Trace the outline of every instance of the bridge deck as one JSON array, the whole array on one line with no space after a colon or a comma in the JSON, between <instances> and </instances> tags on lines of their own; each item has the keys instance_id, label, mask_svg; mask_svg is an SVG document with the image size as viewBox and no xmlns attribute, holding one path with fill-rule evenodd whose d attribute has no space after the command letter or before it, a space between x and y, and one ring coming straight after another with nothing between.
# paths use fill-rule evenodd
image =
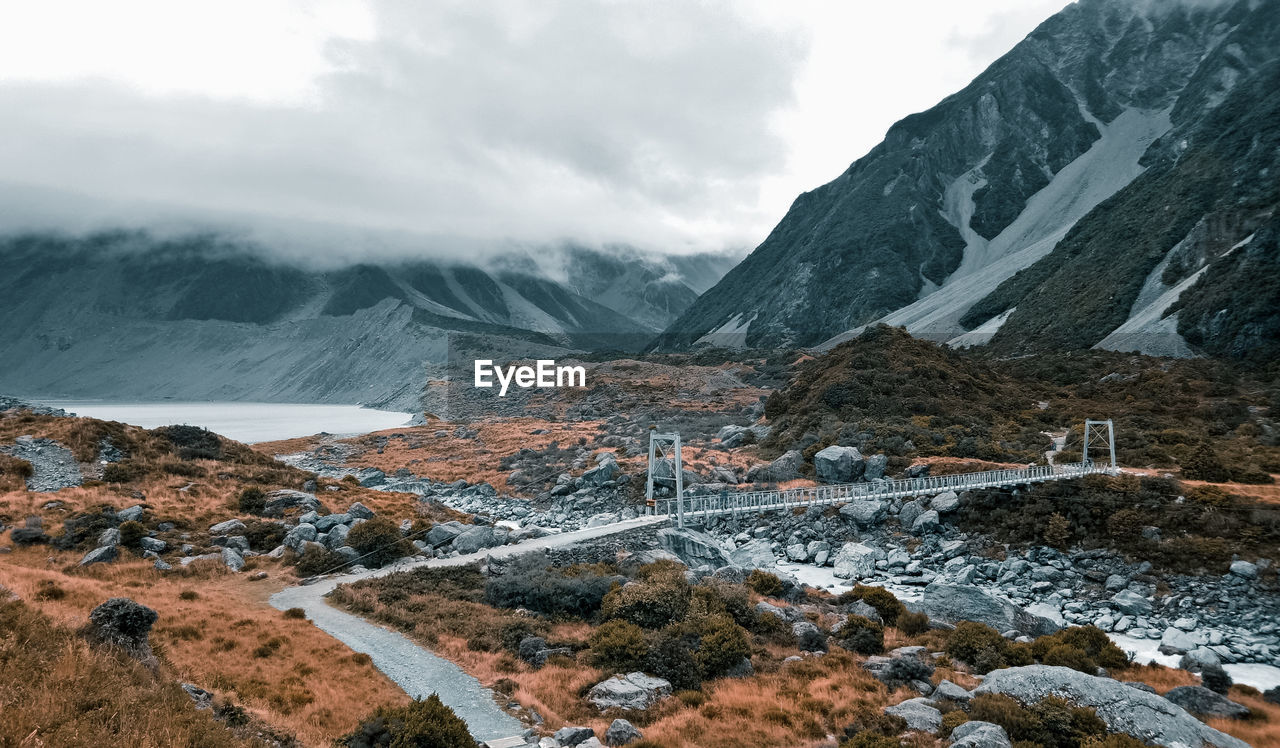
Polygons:
<instances>
[{"instance_id":1,"label":"bridge deck","mask_svg":"<svg viewBox=\"0 0 1280 748\"><path fill-rule=\"evenodd\" d=\"M654 514L688 518L702 518L726 514L763 512L799 507L839 504L868 499L887 500L904 497L983 488L1001 487L1077 478L1092 474L1115 474L1115 468L1090 462L1040 466L1024 468L906 479L893 479L864 483L830 485L779 490L692 496L685 496L682 503L673 498L656 500Z\"/></svg>"}]
</instances>

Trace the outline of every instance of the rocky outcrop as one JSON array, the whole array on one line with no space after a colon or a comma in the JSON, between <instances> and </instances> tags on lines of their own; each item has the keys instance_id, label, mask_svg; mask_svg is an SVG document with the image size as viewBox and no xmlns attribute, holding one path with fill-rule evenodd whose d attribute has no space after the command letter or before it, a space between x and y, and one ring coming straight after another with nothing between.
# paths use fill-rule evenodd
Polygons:
<instances>
[{"instance_id":1,"label":"rocky outcrop","mask_svg":"<svg viewBox=\"0 0 1280 748\"><path fill-rule=\"evenodd\" d=\"M1032 636L1038 636L1053 633L1060 627L1049 619L1034 615L1005 600L999 599L972 587L934 583L925 587L921 610L931 618L953 623L961 621L974 621L985 624L1001 632L1013 630Z\"/></svg>"},{"instance_id":2,"label":"rocky outcrop","mask_svg":"<svg viewBox=\"0 0 1280 748\"><path fill-rule=\"evenodd\" d=\"M827 483L851 483L862 477L865 469L864 457L856 447L850 447L833 445L825 448L816 453L813 458L813 464L818 480Z\"/></svg>"},{"instance_id":3,"label":"rocky outcrop","mask_svg":"<svg viewBox=\"0 0 1280 748\"><path fill-rule=\"evenodd\" d=\"M952 730L950 737L953 748L1012 748L1012 743L1006 731L1001 726L987 722L974 720L963 723Z\"/></svg>"},{"instance_id":4,"label":"rocky outcrop","mask_svg":"<svg viewBox=\"0 0 1280 748\"><path fill-rule=\"evenodd\" d=\"M1093 708L1112 731L1125 733L1150 743L1161 745L1182 745L1191 748L1248 748L1248 744L1204 724L1182 708L1162 697L1133 688L1112 679L1088 675L1065 667L1033 665L992 671L973 693L1003 693L1025 703L1037 702L1051 695L1062 697L1076 704Z\"/></svg>"},{"instance_id":5,"label":"rocky outcrop","mask_svg":"<svg viewBox=\"0 0 1280 748\"><path fill-rule=\"evenodd\" d=\"M617 675L593 686L586 698L602 712L612 708L643 711L672 693L671 683L661 678L652 677L640 672L632 672L625 675Z\"/></svg>"},{"instance_id":6,"label":"rocky outcrop","mask_svg":"<svg viewBox=\"0 0 1280 748\"><path fill-rule=\"evenodd\" d=\"M619 718L614 720L606 730L604 744L613 748L625 745L642 739L643 735L632 723L625 719Z\"/></svg>"},{"instance_id":7,"label":"rocky outcrop","mask_svg":"<svg viewBox=\"0 0 1280 748\"><path fill-rule=\"evenodd\" d=\"M689 529L663 528L657 532L659 543L662 548L676 555L690 568L708 566L714 569L732 564L728 554L714 537L704 532Z\"/></svg>"},{"instance_id":8,"label":"rocky outcrop","mask_svg":"<svg viewBox=\"0 0 1280 748\"><path fill-rule=\"evenodd\" d=\"M1167 700L1181 707L1192 714L1202 718L1211 718L1220 717L1236 719L1244 719L1250 716L1250 709L1202 686L1190 685L1172 689L1164 695Z\"/></svg>"},{"instance_id":9,"label":"rocky outcrop","mask_svg":"<svg viewBox=\"0 0 1280 748\"><path fill-rule=\"evenodd\" d=\"M833 561L834 574L837 578L858 580L874 576L876 569L876 562L886 559L885 551L859 543L846 543L840 549Z\"/></svg>"},{"instance_id":10,"label":"rocky outcrop","mask_svg":"<svg viewBox=\"0 0 1280 748\"><path fill-rule=\"evenodd\" d=\"M936 733L941 726L942 713L927 699L923 698L913 698L895 705L884 708L884 713L900 717L905 720L909 729L930 733Z\"/></svg>"}]
</instances>

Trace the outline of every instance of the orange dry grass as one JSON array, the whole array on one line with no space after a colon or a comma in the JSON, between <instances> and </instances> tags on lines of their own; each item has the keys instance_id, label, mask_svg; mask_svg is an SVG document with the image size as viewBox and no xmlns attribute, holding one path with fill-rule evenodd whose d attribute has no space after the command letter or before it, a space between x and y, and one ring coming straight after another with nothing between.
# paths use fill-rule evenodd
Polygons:
<instances>
[{"instance_id":1,"label":"orange dry grass","mask_svg":"<svg viewBox=\"0 0 1280 748\"><path fill-rule=\"evenodd\" d=\"M1149 665L1135 665L1112 674L1114 678L1121 681L1133 681L1145 683L1160 693L1164 693L1174 688L1187 685L1200 685L1199 677L1185 670L1170 668L1155 664Z\"/></svg>"},{"instance_id":2,"label":"orange dry grass","mask_svg":"<svg viewBox=\"0 0 1280 748\"><path fill-rule=\"evenodd\" d=\"M47 548L28 548L0 557L0 579L20 596L69 628L82 625L91 609L112 596L129 597L156 610L160 616L151 635L158 654L166 660L178 678L230 698L270 724L295 734L304 744L320 746L349 731L379 705L404 702L406 695L364 659L305 620L286 619L264 601L281 582L249 582L247 574L233 574L216 567L195 570L190 577L159 574L149 562L121 560L110 566L74 567L78 554L52 552L53 563L45 562L51 551ZM180 592L195 591L196 599L182 600ZM50 582L62 593L50 595Z\"/></svg>"}]
</instances>

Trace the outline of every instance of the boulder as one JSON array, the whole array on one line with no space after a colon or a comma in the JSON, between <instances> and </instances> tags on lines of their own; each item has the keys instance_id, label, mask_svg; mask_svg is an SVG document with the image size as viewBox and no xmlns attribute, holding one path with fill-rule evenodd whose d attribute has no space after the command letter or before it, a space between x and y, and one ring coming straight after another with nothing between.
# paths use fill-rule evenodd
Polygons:
<instances>
[{"instance_id":1,"label":"boulder","mask_svg":"<svg viewBox=\"0 0 1280 748\"><path fill-rule=\"evenodd\" d=\"M492 527L484 526L472 526L453 540L453 547L461 554L473 553L486 548L495 547L502 544Z\"/></svg>"},{"instance_id":2,"label":"boulder","mask_svg":"<svg viewBox=\"0 0 1280 748\"><path fill-rule=\"evenodd\" d=\"M604 460L596 467L583 473L582 477L587 484L596 486L600 486L609 481L613 480L620 470L618 465L610 455L609 459Z\"/></svg>"},{"instance_id":3,"label":"boulder","mask_svg":"<svg viewBox=\"0 0 1280 748\"><path fill-rule=\"evenodd\" d=\"M245 562L239 552L229 547L223 547L221 557L223 562L232 572L238 572L242 570Z\"/></svg>"},{"instance_id":4,"label":"boulder","mask_svg":"<svg viewBox=\"0 0 1280 748\"><path fill-rule=\"evenodd\" d=\"M141 548L145 551L151 551L157 553L163 552L168 545L165 541L150 537L142 537L139 542Z\"/></svg>"},{"instance_id":5,"label":"boulder","mask_svg":"<svg viewBox=\"0 0 1280 748\"><path fill-rule=\"evenodd\" d=\"M880 549L858 543L845 543L833 559L834 577L845 579L862 579L874 576L876 569L875 565L876 561L885 559L885 553Z\"/></svg>"},{"instance_id":6,"label":"boulder","mask_svg":"<svg viewBox=\"0 0 1280 748\"><path fill-rule=\"evenodd\" d=\"M1004 693L1024 703L1037 702L1050 695L1059 696L1081 706L1092 707L1111 731L1125 733L1146 742L1161 745L1182 745L1191 748L1249 748L1247 743L1205 725L1182 708L1164 698L1126 685L1112 679L1084 674L1066 667L1039 665L993 670L974 691L975 695L983 693Z\"/></svg>"},{"instance_id":7,"label":"boulder","mask_svg":"<svg viewBox=\"0 0 1280 748\"><path fill-rule=\"evenodd\" d=\"M325 539L325 546L331 550L336 549L347 544L347 538L351 529L344 525L335 525L328 533Z\"/></svg>"},{"instance_id":8,"label":"boulder","mask_svg":"<svg viewBox=\"0 0 1280 748\"><path fill-rule=\"evenodd\" d=\"M1237 560L1230 565L1229 572L1232 575L1247 579L1256 579L1258 575L1258 568L1256 564L1241 560Z\"/></svg>"},{"instance_id":9,"label":"boulder","mask_svg":"<svg viewBox=\"0 0 1280 748\"><path fill-rule=\"evenodd\" d=\"M1213 718L1222 717L1236 719L1246 719L1250 714L1250 708L1230 700L1224 696L1200 685L1191 685L1174 688L1165 694L1164 698L1200 718Z\"/></svg>"},{"instance_id":10,"label":"boulder","mask_svg":"<svg viewBox=\"0 0 1280 748\"><path fill-rule=\"evenodd\" d=\"M644 735L633 725L628 720L617 718L611 723L605 734L605 745L612 747L623 746L641 739Z\"/></svg>"},{"instance_id":11,"label":"boulder","mask_svg":"<svg viewBox=\"0 0 1280 748\"><path fill-rule=\"evenodd\" d=\"M953 729L950 738L952 747L967 748L1012 748L1012 743L1006 731L1001 726L988 722L973 720L961 724Z\"/></svg>"},{"instance_id":12,"label":"boulder","mask_svg":"<svg viewBox=\"0 0 1280 748\"><path fill-rule=\"evenodd\" d=\"M747 569L770 569L775 565L776 561L770 541L763 539L754 539L744 544L728 554L730 563L737 567Z\"/></svg>"},{"instance_id":13,"label":"boulder","mask_svg":"<svg viewBox=\"0 0 1280 748\"><path fill-rule=\"evenodd\" d=\"M318 534L315 526L307 523L301 523L290 530L286 535L282 544L298 553L302 553L306 543L316 541Z\"/></svg>"},{"instance_id":14,"label":"boulder","mask_svg":"<svg viewBox=\"0 0 1280 748\"><path fill-rule=\"evenodd\" d=\"M888 505L883 501L872 499L862 499L853 501L841 507L839 511L841 515L853 520L861 528L867 528L880 523L887 516Z\"/></svg>"},{"instance_id":15,"label":"boulder","mask_svg":"<svg viewBox=\"0 0 1280 748\"><path fill-rule=\"evenodd\" d=\"M671 683L664 679L648 676L640 672L632 672L625 675L616 675L593 686L588 694L588 700L601 711L613 708L628 710L645 710L672 693Z\"/></svg>"},{"instance_id":16,"label":"boulder","mask_svg":"<svg viewBox=\"0 0 1280 748\"><path fill-rule=\"evenodd\" d=\"M931 509L920 514L911 524L911 531L918 535L936 531L940 525L940 517L937 511Z\"/></svg>"},{"instance_id":17,"label":"boulder","mask_svg":"<svg viewBox=\"0 0 1280 748\"><path fill-rule=\"evenodd\" d=\"M866 458L865 462L865 466L862 479L869 482L881 479L884 475L887 466L888 456L884 454L876 454Z\"/></svg>"},{"instance_id":18,"label":"boulder","mask_svg":"<svg viewBox=\"0 0 1280 748\"><path fill-rule=\"evenodd\" d=\"M134 505L115 513L116 520L121 523L128 521L139 521L145 513L145 508L141 505Z\"/></svg>"},{"instance_id":19,"label":"boulder","mask_svg":"<svg viewBox=\"0 0 1280 748\"><path fill-rule=\"evenodd\" d=\"M242 534L246 527L243 521L239 519L233 519L212 525L209 529L209 533L214 536L236 534Z\"/></svg>"},{"instance_id":20,"label":"boulder","mask_svg":"<svg viewBox=\"0 0 1280 748\"><path fill-rule=\"evenodd\" d=\"M914 500L903 504L898 513L899 522L903 527L910 528L918 517L925 511L920 501Z\"/></svg>"},{"instance_id":21,"label":"boulder","mask_svg":"<svg viewBox=\"0 0 1280 748\"><path fill-rule=\"evenodd\" d=\"M352 519L350 515L342 513L315 517L310 523L314 525L319 533L325 533L340 525L347 525Z\"/></svg>"},{"instance_id":22,"label":"boulder","mask_svg":"<svg viewBox=\"0 0 1280 748\"><path fill-rule=\"evenodd\" d=\"M945 699L960 703L968 702L972 698L972 694L967 690L960 686L948 680L944 679L938 684L931 697L936 700L941 699Z\"/></svg>"},{"instance_id":23,"label":"boulder","mask_svg":"<svg viewBox=\"0 0 1280 748\"><path fill-rule=\"evenodd\" d=\"M939 513L947 513L955 510L959 508L961 501L959 496L953 491L949 491L936 495L930 502L930 508Z\"/></svg>"},{"instance_id":24,"label":"boulder","mask_svg":"<svg viewBox=\"0 0 1280 748\"><path fill-rule=\"evenodd\" d=\"M709 566L714 569L730 565L732 562L728 554L716 539L707 533L691 529L663 528L656 533L661 548L674 554L690 568Z\"/></svg>"},{"instance_id":25,"label":"boulder","mask_svg":"<svg viewBox=\"0 0 1280 748\"><path fill-rule=\"evenodd\" d=\"M595 737L594 732L591 728L579 726L567 726L561 728L554 733L553 737L561 747L576 746L588 739Z\"/></svg>"},{"instance_id":26,"label":"boulder","mask_svg":"<svg viewBox=\"0 0 1280 748\"><path fill-rule=\"evenodd\" d=\"M109 563L116 559L118 554L116 546L103 546L92 550L85 554L79 564L79 566L88 566L97 563Z\"/></svg>"},{"instance_id":27,"label":"boulder","mask_svg":"<svg viewBox=\"0 0 1280 748\"><path fill-rule=\"evenodd\" d=\"M276 517L283 516L288 509L298 508L308 511L317 511L320 507L320 503L314 494L290 489L283 489L269 492L266 496L266 500L263 512L265 516Z\"/></svg>"},{"instance_id":28,"label":"boulder","mask_svg":"<svg viewBox=\"0 0 1280 748\"><path fill-rule=\"evenodd\" d=\"M813 461L816 475L819 481L830 483L847 483L855 481L862 477L865 469L865 462L858 448L831 445L814 454Z\"/></svg>"},{"instance_id":29,"label":"boulder","mask_svg":"<svg viewBox=\"0 0 1280 748\"><path fill-rule=\"evenodd\" d=\"M350 506L345 513L354 519L361 519L366 520L373 519L375 515L374 512L361 503L357 501Z\"/></svg>"},{"instance_id":30,"label":"boulder","mask_svg":"<svg viewBox=\"0 0 1280 748\"><path fill-rule=\"evenodd\" d=\"M1001 632L1013 630L1032 636L1039 636L1053 633L1059 629L1058 625L1049 619L1032 614L1008 601L996 598L970 586L950 585L934 582L925 587L921 610L931 618L951 623L962 621L974 621L985 624Z\"/></svg>"},{"instance_id":31,"label":"boulder","mask_svg":"<svg viewBox=\"0 0 1280 748\"><path fill-rule=\"evenodd\" d=\"M913 698L883 709L884 713L900 717L905 720L909 729L930 733L935 733L941 728L942 713L932 705L928 699L922 698Z\"/></svg>"},{"instance_id":32,"label":"boulder","mask_svg":"<svg viewBox=\"0 0 1280 748\"><path fill-rule=\"evenodd\" d=\"M100 547L121 545L121 534L119 528L111 527L103 530L99 535L97 539L97 545Z\"/></svg>"},{"instance_id":33,"label":"boulder","mask_svg":"<svg viewBox=\"0 0 1280 748\"><path fill-rule=\"evenodd\" d=\"M1136 616L1146 616L1152 612L1152 603L1144 597L1136 592L1125 589L1109 598L1111 606L1124 614Z\"/></svg>"},{"instance_id":34,"label":"boulder","mask_svg":"<svg viewBox=\"0 0 1280 748\"><path fill-rule=\"evenodd\" d=\"M452 521L434 525L426 534L427 542L434 547L439 547L447 544L467 530L468 526L456 521Z\"/></svg>"},{"instance_id":35,"label":"boulder","mask_svg":"<svg viewBox=\"0 0 1280 748\"><path fill-rule=\"evenodd\" d=\"M1197 648L1201 645L1207 643L1207 637L1194 633L1188 632L1174 626L1169 626L1163 632L1160 639L1159 651L1164 654L1172 654L1181 655Z\"/></svg>"}]
</instances>

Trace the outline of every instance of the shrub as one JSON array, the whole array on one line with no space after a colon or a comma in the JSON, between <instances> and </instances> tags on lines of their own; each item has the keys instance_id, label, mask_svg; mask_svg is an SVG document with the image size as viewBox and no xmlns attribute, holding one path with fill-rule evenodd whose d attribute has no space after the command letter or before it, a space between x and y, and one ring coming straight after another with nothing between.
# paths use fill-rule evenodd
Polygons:
<instances>
[{"instance_id":1,"label":"shrub","mask_svg":"<svg viewBox=\"0 0 1280 748\"><path fill-rule=\"evenodd\" d=\"M1098 670L1096 664L1079 648L1064 644L1054 644L1044 655L1042 662L1046 665L1067 667L1084 673L1093 674Z\"/></svg>"},{"instance_id":2,"label":"shrub","mask_svg":"<svg viewBox=\"0 0 1280 748\"><path fill-rule=\"evenodd\" d=\"M252 549L257 550L274 548L282 543L286 534L285 528L278 523L252 519L246 523L244 534Z\"/></svg>"},{"instance_id":3,"label":"shrub","mask_svg":"<svg viewBox=\"0 0 1280 748\"><path fill-rule=\"evenodd\" d=\"M748 576L746 580L746 585L759 595L766 597L776 597L782 594L783 588L782 580L776 575L755 568Z\"/></svg>"},{"instance_id":4,"label":"shrub","mask_svg":"<svg viewBox=\"0 0 1280 748\"><path fill-rule=\"evenodd\" d=\"M380 567L413 553L412 547L401 535L399 529L391 520L381 517L376 517L353 526L347 537L347 544L361 554L360 564Z\"/></svg>"},{"instance_id":5,"label":"shrub","mask_svg":"<svg viewBox=\"0 0 1280 748\"><path fill-rule=\"evenodd\" d=\"M849 615L844 625L837 634L841 646L851 651L866 655L878 654L884 651L883 626L863 616L855 615Z\"/></svg>"},{"instance_id":6,"label":"shrub","mask_svg":"<svg viewBox=\"0 0 1280 748\"><path fill-rule=\"evenodd\" d=\"M699 707L706 703L708 699L707 695L701 691L695 690L686 690L677 692L673 695L686 706L693 707Z\"/></svg>"},{"instance_id":7,"label":"shrub","mask_svg":"<svg viewBox=\"0 0 1280 748\"><path fill-rule=\"evenodd\" d=\"M919 612L906 611L899 616L897 622L897 628L905 634L911 636L922 634L929 629L929 620L926 614Z\"/></svg>"},{"instance_id":8,"label":"shrub","mask_svg":"<svg viewBox=\"0 0 1280 748\"><path fill-rule=\"evenodd\" d=\"M645 670L670 682L675 690L698 690L701 686L701 669L693 654L693 645L680 632L664 630L655 635L647 653Z\"/></svg>"},{"instance_id":9,"label":"shrub","mask_svg":"<svg viewBox=\"0 0 1280 748\"><path fill-rule=\"evenodd\" d=\"M837 604L846 604L859 600L863 601L876 610L885 625L891 626L896 624L898 617L906 611L905 606L888 590L880 587L857 584L849 591L842 594L836 599Z\"/></svg>"},{"instance_id":10,"label":"shrub","mask_svg":"<svg viewBox=\"0 0 1280 748\"><path fill-rule=\"evenodd\" d=\"M158 434L170 442L173 446L177 447L177 454L183 459L221 459L223 455L221 441L216 434L202 427L183 425L172 425L153 430Z\"/></svg>"},{"instance_id":11,"label":"shrub","mask_svg":"<svg viewBox=\"0 0 1280 748\"><path fill-rule=\"evenodd\" d=\"M1077 706L1059 697L1051 696L1025 707L1012 697L1001 694L979 694L970 702L969 719L991 722L1003 726L1013 742L1027 741L1051 748L1075 748L1092 739L1100 739L1106 735L1106 725L1091 708Z\"/></svg>"},{"instance_id":12,"label":"shrub","mask_svg":"<svg viewBox=\"0 0 1280 748\"><path fill-rule=\"evenodd\" d=\"M882 676L883 681L892 688L908 684L913 681L929 681L934 671L933 666L914 656L894 657L887 666Z\"/></svg>"},{"instance_id":13,"label":"shrub","mask_svg":"<svg viewBox=\"0 0 1280 748\"><path fill-rule=\"evenodd\" d=\"M606 596L618 578L590 573L582 573L575 576L566 576L558 570L547 567L514 568L501 576L490 579L485 584L485 600L491 605L502 608L523 608L551 615L571 615L583 618L590 618L600 609Z\"/></svg>"},{"instance_id":14,"label":"shrub","mask_svg":"<svg viewBox=\"0 0 1280 748\"><path fill-rule=\"evenodd\" d=\"M306 620L306 614L303 608L294 607L287 609L283 612L283 617L287 619L302 620Z\"/></svg>"},{"instance_id":15,"label":"shrub","mask_svg":"<svg viewBox=\"0 0 1280 748\"><path fill-rule=\"evenodd\" d=\"M147 537L147 530L140 522L130 520L123 523L119 526L120 540L121 545L128 548L137 548L142 538Z\"/></svg>"},{"instance_id":16,"label":"shrub","mask_svg":"<svg viewBox=\"0 0 1280 748\"><path fill-rule=\"evenodd\" d=\"M607 619L617 618L626 620L648 630L656 630L674 622L682 621L687 613L691 596L691 588L681 573L679 577L665 577L614 588L603 597L600 613Z\"/></svg>"},{"instance_id":17,"label":"shrub","mask_svg":"<svg viewBox=\"0 0 1280 748\"><path fill-rule=\"evenodd\" d=\"M146 472L142 466L130 460L124 460L116 463L110 463L103 467L102 480L109 483L130 483L139 480L145 476Z\"/></svg>"},{"instance_id":18,"label":"shrub","mask_svg":"<svg viewBox=\"0 0 1280 748\"><path fill-rule=\"evenodd\" d=\"M754 625L756 618L756 612L751 604L747 588L742 585L709 577L693 588L693 596L691 600L691 609L688 615L692 615L695 603L700 603L708 615L727 614L739 625L745 628Z\"/></svg>"},{"instance_id":19,"label":"shrub","mask_svg":"<svg viewBox=\"0 0 1280 748\"><path fill-rule=\"evenodd\" d=\"M737 667L750 653L750 648L746 633L727 615L709 617L700 627L698 648L695 656L704 678L709 679L722 676Z\"/></svg>"},{"instance_id":20,"label":"shrub","mask_svg":"<svg viewBox=\"0 0 1280 748\"><path fill-rule=\"evenodd\" d=\"M509 622L503 625L499 631L498 636L501 646L509 652L518 653L522 641L531 636L541 636L546 633L546 625L535 620L520 618Z\"/></svg>"},{"instance_id":21,"label":"shrub","mask_svg":"<svg viewBox=\"0 0 1280 748\"><path fill-rule=\"evenodd\" d=\"M1100 666L1111 670L1128 666L1128 658L1125 652L1113 643L1105 632L1093 626L1073 626L1049 635L1039 637L1029 646L1035 659L1049 665L1060 665L1091 674Z\"/></svg>"},{"instance_id":22,"label":"shrub","mask_svg":"<svg viewBox=\"0 0 1280 748\"><path fill-rule=\"evenodd\" d=\"M66 590L52 580L41 580L34 595L35 599L42 601L54 601L66 598Z\"/></svg>"},{"instance_id":23,"label":"shrub","mask_svg":"<svg viewBox=\"0 0 1280 748\"><path fill-rule=\"evenodd\" d=\"M246 487L238 494L237 504L240 512L249 514L260 515L265 511L266 501L266 495L260 488L254 487Z\"/></svg>"},{"instance_id":24,"label":"shrub","mask_svg":"<svg viewBox=\"0 0 1280 748\"><path fill-rule=\"evenodd\" d=\"M841 742L838 748L900 748L903 744L900 739L869 732L861 732Z\"/></svg>"},{"instance_id":25,"label":"shrub","mask_svg":"<svg viewBox=\"0 0 1280 748\"><path fill-rule=\"evenodd\" d=\"M615 619L606 622L594 630L589 639L590 661L593 666L614 672L631 672L643 666L648 652L648 648L643 630L629 622Z\"/></svg>"},{"instance_id":26,"label":"shrub","mask_svg":"<svg viewBox=\"0 0 1280 748\"><path fill-rule=\"evenodd\" d=\"M340 739L339 744L348 748L474 748L476 742L470 735L465 722L439 700L435 693L424 700L415 700L408 705L397 707L381 707L354 731Z\"/></svg>"},{"instance_id":27,"label":"shrub","mask_svg":"<svg viewBox=\"0 0 1280 748\"><path fill-rule=\"evenodd\" d=\"M178 595L179 599L186 601L192 601L199 598L199 594L194 590L183 590Z\"/></svg>"},{"instance_id":28,"label":"shrub","mask_svg":"<svg viewBox=\"0 0 1280 748\"><path fill-rule=\"evenodd\" d=\"M859 715L854 723L846 726L843 730L846 741L840 744L842 748L847 745L858 745L874 748L889 743L865 742L852 742L860 740L864 741L874 737L889 738L894 738L894 745L900 745L896 741L896 736L901 734L908 729L906 721L901 717L884 713L877 710L867 710Z\"/></svg>"},{"instance_id":29,"label":"shrub","mask_svg":"<svg viewBox=\"0 0 1280 748\"><path fill-rule=\"evenodd\" d=\"M303 577L308 577L331 572L341 569L349 563L345 557L333 551L315 546L310 546L296 560L296 572Z\"/></svg>"},{"instance_id":30,"label":"shrub","mask_svg":"<svg viewBox=\"0 0 1280 748\"><path fill-rule=\"evenodd\" d=\"M949 635L946 646L946 653L978 669L979 656L986 652L994 653L995 657L1002 661L1008 644L1001 634L985 624L962 620ZM998 661L993 668L979 669L980 673L1001 667Z\"/></svg>"},{"instance_id":31,"label":"shrub","mask_svg":"<svg viewBox=\"0 0 1280 748\"><path fill-rule=\"evenodd\" d=\"M1066 550L1071 540L1071 526L1069 520L1060 513L1055 512L1048 517L1044 532L1044 540L1046 544L1059 550Z\"/></svg>"},{"instance_id":32,"label":"shrub","mask_svg":"<svg viewBox=\"0 0 1280 748\"><path fill-rule=\"evenodd\" d=\"M939 735L944 738L950 736L951 732L959 725L969 721L968 715L962 710L957 709L944 714L942 720Z\"/></svg>"}]
</instances>

